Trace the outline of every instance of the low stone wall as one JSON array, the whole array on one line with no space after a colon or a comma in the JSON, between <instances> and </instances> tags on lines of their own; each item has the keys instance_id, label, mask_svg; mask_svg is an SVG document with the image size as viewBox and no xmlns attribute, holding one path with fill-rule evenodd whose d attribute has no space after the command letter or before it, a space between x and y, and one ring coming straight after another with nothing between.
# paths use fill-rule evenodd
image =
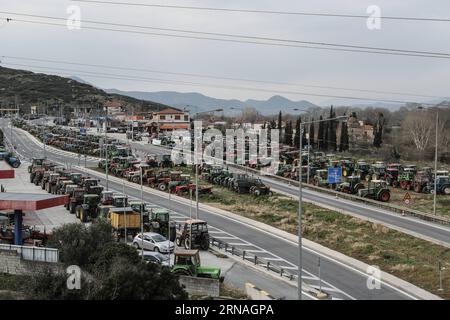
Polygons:
<instances>
[{"instance_id":1,"label":"low stone wall","mask_svg":"<svg viewBox=\"0 0 450 320\"><path fill-rule=\"evenodd\" d=\"M17 275L28 275L35 272L39 272L39 270L44 268L49 267L55 270L59 270L60 266L59 264L55 263L37 262L33 261L23 260L20 255L17 251L11 250L0 250L0 273L5 273Z\"/></svg>"},{"instance_id":2,"label":"low stone wall","mask_svg":"<svg viewBox=\"0 0 450 320\"><path fill-rule=\"evenodd\" d=\"M213 297L219 297L220 293L220 287L219 280L213 279L195 277L185 276L180 276L179 281L180 285L184 286L186 291L190 295L208 296Z\"/></svg>"},{"instance_id":3,"label":"low stone wall","mask_svg":"<svg viewBox=\"0 0 450 320\"><path fill-rule=\"evenodd\" d=\"M245 285L246 293L252 300L275 300L275 298L265 291L257 287L252 284L247 282Z\"/></svg>"}]
</instances>

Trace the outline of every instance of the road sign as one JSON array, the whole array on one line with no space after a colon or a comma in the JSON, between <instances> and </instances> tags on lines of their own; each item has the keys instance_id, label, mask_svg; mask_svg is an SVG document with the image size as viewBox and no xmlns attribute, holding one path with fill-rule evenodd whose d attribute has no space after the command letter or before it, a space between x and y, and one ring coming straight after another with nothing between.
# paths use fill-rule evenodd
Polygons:
<instances>
[{"instance_id":1,"label":"road sign","mask_svg":"<svg viewBox=\"0 0 450 320\"><path fill-rule=\"evenodd\" d=\"M410 204L411 200L412 200L411 196L409 192L406 192L405 196L404 196L403 200L405 203L406 204Z\"/></svg>"},{"instance_id":2,"label":"road sign","mask_svg":"<svg viewBox=\"0 0 450 320\"><path fill-rule=\"evenodd\" d=\"M336 167L338 168L331 167L333 168L328 168L328 183L330 184L334 184L341 183L342 181L342 167Z\"/></svg>"},{"instance_id":3,"label":"road sign","mask_svg":"<svg viewBox=\"0 0 450 320\"><path fill-rule=\"evenodd\" d=\"M80 134L82 135L86 135L86 128L80 128Z\"/></svg>"}]
</instances>

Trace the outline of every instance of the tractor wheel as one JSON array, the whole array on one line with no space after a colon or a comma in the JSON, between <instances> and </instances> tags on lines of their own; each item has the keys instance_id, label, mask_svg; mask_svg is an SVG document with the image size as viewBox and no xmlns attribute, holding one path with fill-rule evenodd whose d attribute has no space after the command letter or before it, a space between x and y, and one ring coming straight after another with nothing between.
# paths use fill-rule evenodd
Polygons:
<instances>
[{"instance_id":1,"label":"tractor wheel","mask_svg":"<svg viewBox=\"0 0 450 320\"><path fill-rule=\"evenodd\" d=\"M205 237L203 237L200 244L200 248L203 250L208 250L209 248L209 240Z\"/></svg>"},{"instance_id":2,"label":"tractor wheel","mask_svg":"<svg viewBox=\"0 0 450 320\"><path fill-rule=\"evenodd\" d=\"M258 197L261 195L261 190L257 189L254 189L253 192L254 195Z\"/></svg>"},{"instance_id":3,"label":"tractor wheel","mask_svg":"<svg viewBox=\"0 0 450 320\"><path fill-rule=\"evenodd\" d=\"M445 195L450 195L450 186L445 186L443 189L444 196Z\"/></svg>"},{"instance_id":4,"label":"tractor wheel","mask_svg":"<svg viewBox=\"0 0 450 320\"><path fill-rule=\"evenodd\" d=\"M80 219L80 212L81 208L79 207L78 206L75 210L75 215L77 219Z\"/></svg>"},{"instance_id":5,"label":"tractor wheel","mask_svg":"<svg viewBox=\"0 0 450 320\"><path fill-rule=\"evenodd\" d=\"M161 191L166 191L167 189L167 185L165 183L161 183L158 185L158 189Z\"/></svg>"},{"instance_id":6,"label":"tractor wheel","mask_svg":"<svg viewBox=\"0 0 450 320\"><path fill-rule=\"evenodd\" d=\"M175 240L177 246L179 247L183 246L183 242L181 238L179 237L178 236Z\"/></svg>"},{"instance_id":7,"label":"tractor wheel","mask_svg":"<svg viewBox=\"0 0 450 320\"><path fill-rule=\"evenodd\" d=\"M368 173L365 177L365 181L367 182L371 181L371 177Z\"/></svg>"},{"instance_id":8,"label":"tractor wheel","mask_svg":"<svg viewBox=\"0 0 450 320\"><path fill-rule=\"evenodd\" d=\"M345 193L350 194L350 189L347 187L343 187L340 189L340 193L341 192Z\"/></svg>"},{"instance_id":9,"label":"tractor wheel","mask_svg":"<svg viewBox=\"0 0 450 320\"><path fill-rule=\"evenodd\" d=\"M401 189L406 190L408 184L407 181L403 180L400 182Z\"/></svg>"},{"instance_id":10,"label":"tractor wheel","mask_svg":"<svg viewBox=\"0 0 450 320\"><path fill-rule=\"evenodd\" d=\"M174 271L173 274L180 276L192 276L192 275L188 270L182 269L178 269Z\"/></svg>"},{"instance_id":11,"label":"tractor wheel","mask_svg":"<svg viewBox=\"0 0 450 320\"><path fill-rule=\"evenodd\" d=\"M188 238L186 238L184 242L184 246L186 250L189 250L191 245L191 240Z\"/></svg>"},{"instance_id":12,"label":"tractor wheel","mask_svg":"<svg viewBox=\"0 0 450 320\"><path fill-rule=\"evenodd\" d=\"M421 193L422 188L421 187L420 183L415 183L414 186L414 191L417 193Z\"/></svg>"},{"instance_id":13,"label":"tractor wheel","mask_svg":"<svg viewBox=\"0 0 450 320\"><path fill-rule=\"evenodd\" d=\"M390 192L386 190L385 190L381 192L379 196L379 200L383 202L388 202L390 199Z\"/></svg>"},{"instance_id":14,"label":"tractor wheel","mask_svg":"<svg viewBox=\"0 0 450 320\"><path fill-rule=\"evenodd\" d=\"M398 180L393 180L392 185L394 188L398 188L399 184Z\"/></svg>"},{"instance_id":15,"label":"tractor wheel","mask_svg":"<svg viewBox=\"0 0 450 320\"><path fill-rule=\"evenodd\" d=\"M410 191L413 187L412 183L407 183L407 189L406 187L407 191Z\"/></svg>"},{"instance_id":16,"label":"tractor wheel","mask_svg":"<svg viewBox=\"0 0 450 320\"><path fill-rule=\"evenodd\" d=\"M75 204L73 203L69 203L69 211L72 215L73 214L75 213Z\"/></svg>"},{"instance_id":17,"label":"tractor wheel","mask_svg":"<svg viewBox=\"0 0 450 320\"><path fill-rule=\"evenodd\" d=\"M80 217L81 222L86 223L87 221L87 213L85 209L83 208L81 208Z\"/></svg>"}]
</instances>

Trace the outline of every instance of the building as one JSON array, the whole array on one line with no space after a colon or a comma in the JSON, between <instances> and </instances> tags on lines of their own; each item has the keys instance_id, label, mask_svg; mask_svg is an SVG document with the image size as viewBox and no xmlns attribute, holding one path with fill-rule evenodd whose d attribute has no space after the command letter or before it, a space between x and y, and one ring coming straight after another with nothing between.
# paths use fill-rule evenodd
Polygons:
<instances>
[{"instance_id":1,"label":"building","mask_svg":"<svg viewBox=\"0 0 450 320\"><path fill-rule=\"evenodd\" d=\"M188 112L179 110L174 108L169 108L153 113L151 120L147 122L146 127L148 127L149 133L166 133L175 130L185 130L189 129L190 123L190 117Z\"/></svg>"},{"instance_id":2,"label":"building","mask_svg":"<svg viewBox=\"0 0 450 320\"><path fill-rule=\"evenodd\" d=\"M348 128L349 140L350 145L356 146L360 143L372 143L374 136L374 129L372 125L366 124L365 125L364 121L359 120L355 117L349 117L347 124Z\"/></svg>"}]
</instances>

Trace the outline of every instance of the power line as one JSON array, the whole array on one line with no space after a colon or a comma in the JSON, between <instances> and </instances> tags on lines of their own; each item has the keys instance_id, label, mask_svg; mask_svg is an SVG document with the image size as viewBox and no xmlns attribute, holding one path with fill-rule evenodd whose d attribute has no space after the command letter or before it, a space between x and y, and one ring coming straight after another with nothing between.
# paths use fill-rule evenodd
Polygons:
<instances>
[{"instance_id":1,"label":"power line","mask_svg":"<svg viewBox=\"0 0 450 320\"><path fill-rule=\"evenodd\" d=\"M332 13L310 12L278 11L268 10L242 9L223 8L215 7L184 6L178 5L148 4L143 3L121 2L105 1L83 0L72 0L72 2L79 2L91 4L98 4L121 5L141 7L147 7L173 9L193 10L204 11L219 11L233 13L248 13L261 14L284 15L310 16L323 17L349 18L368 19L369 15L341 14ZM438 18L416 17L388 16L382 16L382 20L395 20L412 21L435 22L450 22L450 18Z\"/></svg>"},{"instance_id":2,"label":"power line","mask_svg":"<svg viewBox=\"0 0 450 320\"><path fill-rule=\"evenodd\" d=\"M86 26L82 28L87 29L121 32L139 34L164 36L182 38L222 41L228 42L243 43L277 46L306 48L337 51L367 53L407 56L450 59L450 53L398 49L341 44L284 39L265 37L239 35L224 33L218 33L166 28L134 25L104 22L89 20L80 21L80 22L103 25L128 27L142 29L147 29L172 32L187 33L189 34L225 37L228 38L222 38L202 37L190 35L190 36L185 35L137 31L131 30L115 29ZM66 18L55 17L7 12L0 11L0 13L37 18L66 21ZM61 24L38 21L6 18L13 21L67 27Z\"/></svg>"},{"instance_id":3,"label":"power line","mask_svg":"<svg viewBox=\"0 0 450 320\"><path fill-rule=\"evenodd\" d=\"M363 97L346 96L323 94L308 92L303 92L283 90L269 90L260 88L225 85L216 85L207 83L203 83L175 80L170 79L152 78L140 77L117 74L104 73L81 70L77 70L71 69L29 65L9 63L7 61L6 65L17 66L45 70L53 70L69 72L79 75L97 78L102 78L124 80L137 81L155 83L166 83L193 86L207 87L236 90L253 91L275 94L291 94L295 95L319 97L334 98L354 100L379 102L405 104L413 104L418 102L400 100L382 99L378 99ZM433 105L435 104L422 103L418 103L424 105Z\"/></svg>"},{"instance_id":4,"label":"power line","mask_svg":"<svg viewBox=\"0 0 450 320\"><path fill-rule=\"evenodd\" d=\"M410 96L432 98L442 98L438 96L409 93L402 92L386 91L363 89L328 86L322 86L316 85L295 83L271 81L231 77L223 77L191 73L185 73L168 71L149 69L122 67L99 64L93 64L74 62L51 59L43 59L2 55L1 54L0 58L5 59L20 60L51 63L90 67L112 69L117 70L132 71L173 75L202 78L219 80L236 81L277 85L281 85L305 87L325 89L340 90L360 92L397 95L406 96Z\"/></svg>"}]
</instances>

